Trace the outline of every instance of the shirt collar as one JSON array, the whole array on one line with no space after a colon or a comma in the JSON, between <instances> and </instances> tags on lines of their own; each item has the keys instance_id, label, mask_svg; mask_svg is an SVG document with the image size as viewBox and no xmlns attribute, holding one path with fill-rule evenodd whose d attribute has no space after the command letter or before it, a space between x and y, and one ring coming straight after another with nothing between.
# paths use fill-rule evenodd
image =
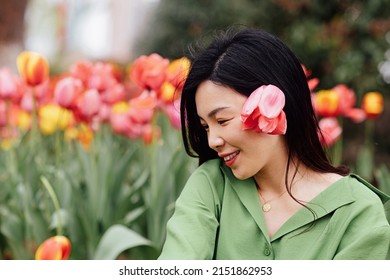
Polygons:
<instances>
[{"instance_id":1,"label":"shirt collar","mask_svg":"<svg viewBox=\"0 0 390 280\"><path fill-rule=\"evenodd\" d=\"M265 221L263 212L262 212L256 188L256 184L252 178L244 180L239 180L234 176L229 168L222 166L221 168L227 179L229 185L235 192L258 226L261 230L268 241L275 240L286 234L311 223L314 221L331 213L338 208L355 201L350 188L348 187L347 180L351 179L351 175L341 178L315 197L310 202L306 204L312 211L304 207L299 210L285 222L273 236L271 240L270 240ZM377 193L370 184L365 181L365 185ZM381 195L385 198L386 196L383 192ZM352 176L356 178L356 174Z\"/></svg>"}]
</instances>

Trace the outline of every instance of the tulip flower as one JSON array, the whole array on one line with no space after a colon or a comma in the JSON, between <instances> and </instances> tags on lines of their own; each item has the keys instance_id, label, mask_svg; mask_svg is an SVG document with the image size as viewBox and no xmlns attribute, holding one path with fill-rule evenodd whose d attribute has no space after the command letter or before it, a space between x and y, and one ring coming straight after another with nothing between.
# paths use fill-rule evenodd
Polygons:
<instances>
[{"instance_id":1,"label":"tulip flower","mask_svg":"<svg viewBox=\"0 0 390 280\"><path fill-rule=\"evenodd\" d=\"M366 114L368 118L373 119L377 118L383 111L384 105L384 100L382 94L378 92L369 92L365 94L363 98L362 107Z\"/></svg>"},{"instance_id":2,"label":"tulip flower","mask_svg":"<svg viewBox=\"0 0 390 280\"><path fill-rule=\"evenodd\" d=\"M164 58L157 54L155 53L148 56L143 55L136 59L132 65L129 73L132 80L143 89L154 90L158 90L165 81L166 79L166 72L169 64L169 60Z\"/></svg>"},{"instance_id":3,"label":"tulip flower","mask_svg":"<svg viewBox=\"0 0 390 280\"><path fill-rule=\"evenodd\" d=\"M101 93L101 98L104 103L110 104L114 104L125 100L128 98L128 94L123 84L119 83L116 83Z\"/></svg>"},{"instance_id":4,"label":"tulip flower","mask_svg":"<svg viewBox=\"0 0 390 280\"><path fill-rule=\"evenodd\" d=\"M154 111L157 105L157 99L155 93L153 92L144 91L139 97L134 98L130 100L129 105L130 107L129 114L132 120L138 123L140 123L144 124L148 123L152 120L154 113Z\"/></svg>"},{"instance_id":5,"label":"tulip flower","mask_svg":"<svg viewBox=\"0 0 390 280\"><path fill-rule=\"evenodd\" d=\"M22 93L21 92L19 88L20 88L19 81L16 76L13 75L10 70L6 68L2 68L1 70L0 68L0 97L3 99L19 99Z\"/></svg>"},{"instance_id":6,"label":"tulip flower","mask_svg":"<svg viewBox=\"0 0 390 280\"><path fill-rule=\"evenodd\" d=\"M20 75L22 79L27 85L32 86L36 86L41 84L48 79L49 71L49 67L48 63L45 58L41 55L37 53L28 51L24 51L18 55L17 60L17 67Z\"/></svg>"},{"instance_id":7,"label":"tulip flower","mask_svg":"<svg viewBox=\"0 0 390 280\"><path fill-rule=\"evenodd\" d=\"M71 111L65 109L55 104L48 104L41 107L38 112L39 120L39 127L42 133L46 135L52 134L58 130L63 130L71 125L73 121L73 116Z\"/></svg>"},{"instance_id":8,"label":"tulip flower","mask_svg":"<svg viewBox=\"0 0 390 280\"><path fill-rule=\"evenodd\" d=\"M185 80L189 72L190 66L190 62L187 58L183 57L184 58L177 59L172 61L169 65L167 71L167 79L173 86L177 88L182 89Z\"/></svg>"},{"instance_id":9,"label":"tulip flower","mask_svg":"<svg viewBox=\"0 0 390 280\"><path fill-rule=\"evenodd\" d=\"M39 246L35 254L35 259L38 260L66 260L69 258L71 250L71 244L68 238L64 236L60 235L57 235L46 240Z\"/></svg>"},{"instance_id":10,"label":"tulip flower","mask_svg":"<svg viewBox=\"0 0 390 280\"><path fill-rule=\"evenodd\" d=\"M339 102L339 96L336 91L332 90L320 90L315 94L315 98L314 107L316 111L319 115L327 117L336 116Z\"/></svg>"},{"instance_id":11,"label":"tulip flower","mask_svg":"<svg viewBox=\"0 0 390 280\"><path fill-rule=\"evenodd\" d=\"M322 118L319 122L319 127L321 131L319 134L320 141L324 146L328 147L332 145L340 138L342 131L342 129L338 122L336 118L332 117L328 117L326 118Z\"/></svg>"},{"instance_id":12,"label":"tulip flower","mask_svg":"<svg viewBox=\"0 0 390 280\"><path fill-rule=\"evenodd\" d=\"M336 91L339 97L337 112L338 115L345 115L349 112L348 111L352 109L356 102L356 98L355 93L354 91L343 84L341 84L332 88L332 90Z\"/></svg>"},{"instance_id":13,"label":"tulip flower","mask_svg":"<svg viewBox=\"0 0 390 280\"><path fill-rule=\"evenodd\" d=\"M287 127L286 117L284 111L282 110L285 104L285 97L283 92L277 87L273 85L263 85L252 92L244 104L241 114L242 121L244 130L254 129L258 132L261 132L269 134L285 134Z\"/></svg>"},{"instance_id":14,"label":"tulip flower","mask_svg":"<svg viewBox=\"0 0 390 280\"><path fill-rule=\"evenodd\" d=\"M54 93L54 100L62 107L67 108L71 108L75 106L77 100L81 94L83 90L83 85L82 81L76 78L71 77L67 77L58 81L55 86Z\"/></svg>"},{"instance_id":15,"label":"tulip flower","mask_svg":"<svg viewBox=\"0 0 390 280\"><path fill-rule=\"evenodd\" d=\"M167 114L171 123L171 124L174 128L179 129L181 128L180 106L180 99L178 99L173 102L169 103L164 106L164 110Z\"/></svg>"},{"instance_id":16,"label":"tulip flower","mask_svg":"<svg viewBox=\"0 0 390 280\"><path fill-rule=\"evenodd\" d=\"M90 89L83 93L83 94L80 98L78 105L78 109L81 114L84 119L85 117L88 121L89 120L98 113L101 105L101 99L99 94L97 90L95 89Z\"/></svg>"}]
</instances>

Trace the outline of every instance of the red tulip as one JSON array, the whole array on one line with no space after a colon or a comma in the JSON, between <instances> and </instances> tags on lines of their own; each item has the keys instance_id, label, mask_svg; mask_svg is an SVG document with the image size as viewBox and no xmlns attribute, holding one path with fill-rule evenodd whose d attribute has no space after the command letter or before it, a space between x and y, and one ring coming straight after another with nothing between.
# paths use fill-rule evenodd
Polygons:
<instances>
[{"instance_id":1,"label":"red tulip","mask_svg":"<svg viewBox=\"0 0 390 280\"><path fill-rule=\"evenodd\" d=\"M68 238L64 236L54 236L44 241L38 248L35 254L35 259L38 260L65 260L69 258L71 250L71 244Z\"/></svg>"},{"instance_id":2,"label":"red tulip","mask_svg":"<svg viewBox=\"0 0 390 280\"><path fill-rule=\"evenodd\" d=\"M48 79L49 71L49 67L48 63L45 58L41 55L37 53L28 51L24 51L18 55L17 60L17 67L21 77L24 82L28 85L32 86L36 86L42 83Z\"/></svg>"}]
</instances>

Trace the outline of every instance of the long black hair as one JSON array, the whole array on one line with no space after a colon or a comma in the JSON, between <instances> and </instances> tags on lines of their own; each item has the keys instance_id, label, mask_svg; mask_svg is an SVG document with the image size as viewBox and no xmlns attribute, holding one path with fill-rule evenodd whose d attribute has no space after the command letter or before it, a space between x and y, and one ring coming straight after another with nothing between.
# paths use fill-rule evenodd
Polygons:
<instances>
[{"instance_id":1,"label":"long black hair","mask_svg":"<svg viewBox=\"0 0 390 280\"><path fill-rule=\"evenodd\" d=\"M185 148L190 156L199 157L199 164L217 157L217 153L208 146L207 134L201 126L196 107L195 94L200 83L207 80L229 87L243 95L248 96L257 88L263 85L273 84L278 87L284 92L286 100L284 110L286 114L288 126L285 136L288 149L288 157L287 170L293 160L297 160L294 164L302 163L310 169L320 172L331 172L346 176L349 172L349 168L342 166L336 167L331 164L320 142L318 134L319 129L317 119L312 106L311 97L306 78L301 63L289 48L277 37L267 32L256 29L246 28L244 29L230 29L216 34L212 43L207 47L190 53L191 67L182 92L181 103L181 109L182 135Z\"/></svg>"}]
</instances>

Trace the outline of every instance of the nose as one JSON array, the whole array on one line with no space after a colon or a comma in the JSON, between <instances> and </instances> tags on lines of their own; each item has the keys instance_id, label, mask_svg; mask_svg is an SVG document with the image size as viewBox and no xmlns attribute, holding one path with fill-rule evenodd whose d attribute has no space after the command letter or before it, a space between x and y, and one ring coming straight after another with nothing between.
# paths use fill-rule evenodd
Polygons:
<instances>
[{"instance_id":1,"label":"nose","mask_svg":"<svg viewBox=\"0 0 390 280\"><path fill-rule=\"evenodd\" d=\"M214 150L218 150L218 148L222 147L224 143L224 142L223 138L219 135L210 131L209 130L208 137L208 143L210 148Z\"/></svg>"}]
</instances>

